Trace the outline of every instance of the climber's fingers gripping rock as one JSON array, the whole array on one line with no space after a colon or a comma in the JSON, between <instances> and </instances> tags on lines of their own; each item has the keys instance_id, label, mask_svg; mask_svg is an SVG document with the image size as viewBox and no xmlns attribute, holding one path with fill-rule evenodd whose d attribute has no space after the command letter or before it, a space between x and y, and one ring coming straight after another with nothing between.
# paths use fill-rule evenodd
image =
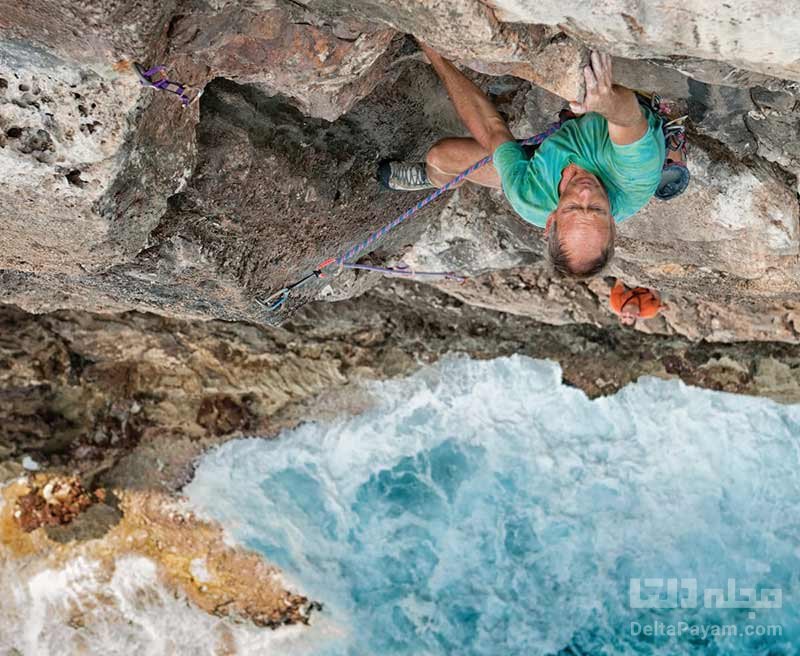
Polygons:
<instances>
[{"instance_id":1,"label":"climber's fingers gripping rock","mask_svg":"<svg viewBox=\"0 0 800 656\"><path fill-rule=\"evenodd\" d=\"M592 51L591 56L591 66L584 69L586 85L586 94L582 103L574 102L570 103L571 110L576 114L594 112L604 117L608 123L608 131L611 141L618 145L627 145L635 142L647 133L649 124L639 105L635 95L630 89L614 84L613 79L612 61L610 55Z\"/></svg>"},{"instance_id":2,"label":"climber's fingers gripping rock","mask_svg":"<svg viewBox=\"0 0 800 656\"><path fill-rule=\"evenodd\" d=\"M591 66L585 66L584 73L586 88L586 94L582 103L572 102L569 107L576 114L583 114L589 112L596 112L603 115L613 111L616 100L614 90L612 61L610 55L593 51L591 55Z\"/></svg>"}]
</instances>

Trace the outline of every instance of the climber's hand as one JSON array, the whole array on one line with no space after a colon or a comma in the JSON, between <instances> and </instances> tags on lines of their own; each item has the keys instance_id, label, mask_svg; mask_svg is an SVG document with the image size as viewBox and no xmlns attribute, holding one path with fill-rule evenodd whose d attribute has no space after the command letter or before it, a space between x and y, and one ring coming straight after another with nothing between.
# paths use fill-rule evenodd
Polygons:
<instances>
[{"instance_id":1,"label":"climber's hand","mask_svg":"<svg viewBox=\"0 0 800 656\"><path fill-rule=\"evenodd\" d=\"M584 68L584 73L586 92L582 103L574 102L570 103L570 109L576 114L583 114L589 112L596 112L605 115L613 112L616 101L614 90L612 63L610 55L593 51L591 55L591 65Z\"/></svg>"},{"instance_id":2,"label":"climber's hand","mask_svg":"<svg viewBox=\"0 0 800 656\"><path fill-rule=\"evenodd\" d=\"M576 114L595 112L605 117L609 125L609 135L614 143L622 145L634 142L644 135L648 125L635 96L631 90L613 83L612 61L610 55L592 51L591 56L591 65L584 68L586 91L583 103L571 102L570 109Z\"/></svg>"},{"instance_id":3,"label":"climber's hand","mask_svg":"<svg viewBox=\"0 0 800 656\"><path fill-rule=\"evenodd\" d=\"M422 39L416 38L417 42L420 48L430 63L434 63L433 62L438 59L442 59L441 55L431 48L428 44L421 40Z\"/></svg>"}]
</instances>

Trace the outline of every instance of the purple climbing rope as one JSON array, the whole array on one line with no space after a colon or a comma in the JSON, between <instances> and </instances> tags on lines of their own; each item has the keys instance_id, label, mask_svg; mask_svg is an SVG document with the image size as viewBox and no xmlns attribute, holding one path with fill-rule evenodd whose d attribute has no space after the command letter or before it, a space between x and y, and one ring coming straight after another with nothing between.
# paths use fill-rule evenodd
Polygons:
<instances>
[{"instance_id":1,"label":"purple climbing rope","mask_svg":"<svg viewBox=\"0 0 800 656\"><path fill-rule=\"evenodd\" d=\"M471 174L492 161L492 154L475 163L400 215L339 256L329 258L322 262L309 274L276 292L263 301L255 300L270 311L274 311L281 307L288 298L291 290L303 284L314 277L319 278L327 277L323 270L335 264L340 268L353 268L380 272L386 275L400 275L408 277L433 276L444 277L448 279L463 281L465 279L450 272L416 272L400 273L403 268L389 268L371 267L346 263L374 243L384 237L393 229L461 182ZM539 145L561 127L561 121L553 124L545 131L527 139L521 141L519 145Z\"/></svg>"},{"instance_id":2,"label":"purple climbing rope","mask_svg":"<svg viewBox=\"0 0 800 656\"><path fill-rule=\"evenodd\" d=\"M133 66L139 78L140 83L144 86L170 92L176 94L179 98L184 108L188 107L192 103L199 98L199 93L195 95L191 96L187 94L188 87L180 83L169 80L166 76L166 67L159 65L146 70L139 64L134 61ZM153 81L153 76L161 72L162 76L158 81Z\"/></svg>"}]
</instances>

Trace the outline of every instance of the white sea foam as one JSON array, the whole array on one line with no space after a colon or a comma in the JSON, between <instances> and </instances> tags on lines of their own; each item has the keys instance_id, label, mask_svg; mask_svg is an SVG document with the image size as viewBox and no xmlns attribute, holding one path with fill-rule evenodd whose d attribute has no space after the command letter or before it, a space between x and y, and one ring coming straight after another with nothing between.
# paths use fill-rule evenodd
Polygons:
<instances>
[{"instance_id":1,"label":"white sea foam","mask_svg":"<svg viewBox=\"0 0 800 656\"><path fill-rule=\"evenodd\" d=\"M59 569L32 572L23 561L0 560L0 654L14 647L20 654L195 655L228 653L303 656L330 654L482 654L717 654L793 654L800 639L797 590L800 567L800 525L795 517L800 495L800 407L688 388L678 382L644 380L611 397L590 402L580 391L561 385L556 365L515 356L483 363L453 357L408 379L375 384L376 406L364 414L325 425L307 424L274 440L249 439L228 443L204 458L187 493L201 513L220 519L235 540L258 550L283 568L286 584L326 604L310 626L270 631L209 616L162 585L153 562L143 557L121 557L111 573L96 562L78 557ZM630 609L629 582L632 577L695 578L699 588L722 587L732 577L745 586L780 588L782 608L758 611L755 621L744 611L697 609ZM655 620L781 625L779 638L634 636L629 625ZM198 579L205 577L204 561L195 560L191 570Z\"/></svg>"},{"instance_id":2,"label":"white sea foam","mask_svg":"<svg viewBox=\"0 0 800 656\"><path fill-rule=\"evenodd\" d=\"M520 357L485 362L452 358L407 380L375 384L378 406L364 414L327 425L307 424L274 440L249 439L228 443L204 459L187 491L193 502L227 526L235 538L276 562L298 589L325 603L325 633L313 627L306 643L315 654L567 654L690 654L789 653L800 639L798 610L794 604L800 560L800 526L794 517L800 496L799 455L800 407L689 388L676 381L643 380L612 397L590 401L580 391L561 385L558 366ZM781 624L782 637L647 638L631 635L632 621L750 622L746 613L699 608L656 611L629 608L629 581L633 577L695 578L699 587L723 587L732 576L742 585L782 589L783 608L758 611L758 621Z\"/></svg>"}]
</instances>

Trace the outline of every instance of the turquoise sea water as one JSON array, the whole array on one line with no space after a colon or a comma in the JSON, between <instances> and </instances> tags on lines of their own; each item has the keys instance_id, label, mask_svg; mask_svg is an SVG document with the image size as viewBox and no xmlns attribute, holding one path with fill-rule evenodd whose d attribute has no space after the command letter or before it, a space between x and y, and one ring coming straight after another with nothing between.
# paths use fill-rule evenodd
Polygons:
<instances>
[{"instance_id":1,"label":"turquoise sea water","mask_svg":"<svg viewBox=\"0 0 800 656\"><path fill-rule=\"evenodd\" d=\"M481 362L455 357L408 379L374 385L376 406L363 415L326 424L307 424L274 440L248 439L228 443L203 459L187 492L194 504L223 523L235 539L280 566L292 586L325 605L301 640L287 654L531 655L628 654L794 654L800 641L800 617L796 603L800 572L800 407L689 388L676 381L643 380L612 397L590 401L579 391L562 385L557 365L520 357Z\"/></svg>"}]
</instances>

